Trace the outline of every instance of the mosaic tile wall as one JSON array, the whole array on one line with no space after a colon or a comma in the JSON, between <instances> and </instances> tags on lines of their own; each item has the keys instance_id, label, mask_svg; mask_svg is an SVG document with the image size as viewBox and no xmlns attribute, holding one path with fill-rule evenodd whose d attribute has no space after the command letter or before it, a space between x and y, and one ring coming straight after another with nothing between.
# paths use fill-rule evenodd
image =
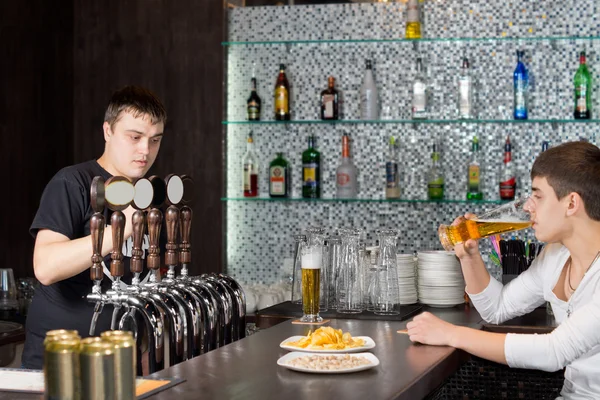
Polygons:
<instances>
[{"instance_id":1,"label":"mosaic tile wall","mask_svg":"<svg viewBox=\"0 0 600 400\"><path fill-rule=\"evenodd\" d=\"M562 39L533 41L420 42L378 43L237 45L228 47L227 96L227 120L245 121L250 78L255 73L263 106L262 119L271 121L273 106L272 92L280 63L285 63L291 86L292 120L318 120L318 95L327 85L327 76L333 75L343 98L343 119L359 119L358 98L366 58L372 59L380 98L382 120L408 119L411 99L410 87L415 74L416 54L423 56L431 92L431 119L455 119L456 105L456 78L463 54L469 57L477 84L477 115L479 119L512 119L512 75L516 62L515 49L524 49L532 81L530 119L572 119L572 78L578 66L578 52L585 48L593 75L600 56L600 41ZM226 125L227 198L241 198L241 158L245 150L245 136L252 129L261 163L259 187L260 197L268 197L267 167L278 151L283 151L292 166L292 197L301 197L301 156L310 134L317 135L317 147L322 155L322 197L331 198L335 195L335 172L341 153L341 136L345 133L351 136L354 161L359 171L359 198L384 198L384 166L389 135L399 139L403 198L421 199L426 197L425 176L434 139L442 143L442 164L445 174L447 199L464 199L471 138L479 136L483 163L483 186L485 199L498 199L497 184L505 137L510 134L514 159L518 171L519 189L526 192L530 185L529 170L545 139L553 144L582 138L596 143L599 124L530 123L526 124L473 123L439 124L331 124ZM273 283L288 276L282 261L293 254L293 236L312 224L332 229L350 225L365 228L367 244L374 244L374 231L385 225L400 230L399 252L441 248L436 235L438 224L451 222L455 216L470 210L478 213L494 206L460 204L255 202L229 201L227 205L227 271L242 282ZM600 33L600 1L578 1L576 8L566 2L546 1L493 2L452 0L423 2L424 37L474 37L592 35ZM231 11L229 18L229 41L400 38L404 36L405 3L365 4L238 8ZM600 96L594 95L594 110L600 110ZM594 93L600 93L599 80L595 79Z\"/></svg>"}]
</instances>

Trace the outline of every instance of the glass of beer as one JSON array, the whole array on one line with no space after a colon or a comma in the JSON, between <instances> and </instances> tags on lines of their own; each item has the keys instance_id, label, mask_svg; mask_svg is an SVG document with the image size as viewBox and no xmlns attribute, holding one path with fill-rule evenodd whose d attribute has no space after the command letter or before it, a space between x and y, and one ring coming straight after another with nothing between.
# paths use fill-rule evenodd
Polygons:
<instances>
[{"instance_id":1,"label":"glass of beer","mask_svg":"<svg viewBox=\"0 0 600 400\"><path fill-rule=\"evenodd\" d=\"M320 228L308 228L307 233L308 241L301 249L302 290L303 317L301 319L302 322L320 322L324 320L319 316L320 307L319 309L321 286L321 271L323 260L324 234L324 230Z\"/></svg>"},{"instance_id":2,"label":"glass of beer","mask_svg":"<svg viewBox=\"0 0 600 400\"><path fill-rule=\"evenodd\" d=\"M527 228L532 225L529 212L524 208L529 199L529 196L524 196L506 204L504 204L472 219L468 219L457 225L440 225L438 232L439 238L445 250L452 251L457 243L463 243L470 239L476 240L498 234L515 231Z\"/></svg>"}]
</instances>

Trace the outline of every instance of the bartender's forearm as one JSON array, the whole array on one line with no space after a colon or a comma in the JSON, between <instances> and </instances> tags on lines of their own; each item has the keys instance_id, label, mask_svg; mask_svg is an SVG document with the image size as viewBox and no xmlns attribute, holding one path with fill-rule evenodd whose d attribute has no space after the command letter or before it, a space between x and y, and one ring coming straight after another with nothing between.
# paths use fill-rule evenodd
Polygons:
<instances>
[{"instance_id":1,"label":"bartender's forearm","mask_svg":"<svg viewBox=\"0 0 600 400\"><path fill-rule=\"evenodd\" d=\"M475 356L499 363L507 365L505 353L505 342L506 334L487 332L466 327L456 326L449 344L453 347L461 349Z\"/></svg>"},{"instance_id":2,"label":"bartender's forearm","mask_svg":"<svg viewBox=\"0 0 600 400\"><path fill-rule=\"evenodd\" d=\"M489 274L479 253L478 254L461 259L461 263L463 274L466 284L466 292L473 294L477 294L483 291L488 285L491 279Z\"/></svg>"},{"instance_id":3,"label":"bartender's forearm","mask_svg":"<svg viewBox=\"0 0 600 400\"><path fill-rule=\"evenodd\" d=\"M36 239L33 264L36 278L44 285L49 285L72 277L90 268L91 267L92 247L91 235L79 239L69 240L66 236L46 229L39 231ZM112 249L112 231L110 226L106 226L104 233L103 242L101 253L103 257L110 253Z\"/></svg>"}]
</instances>

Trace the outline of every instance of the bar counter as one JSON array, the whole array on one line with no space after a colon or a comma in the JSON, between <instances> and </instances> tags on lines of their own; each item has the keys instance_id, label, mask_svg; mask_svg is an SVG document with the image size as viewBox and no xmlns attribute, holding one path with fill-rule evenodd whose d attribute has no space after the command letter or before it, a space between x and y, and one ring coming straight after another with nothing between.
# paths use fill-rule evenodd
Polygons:
<instances>
[{"instance_id":1,"label":"bar counter","mask_svg":"<svg viewBox=\"0 0 600 400\"><path fill-rule=\"evenodd\" d=\"M210 399L315 399L319 398L348 399L364 398L375 399L423 399L437 389L471 357L465 352L448 347L425 346L412 344L406 334L396 333L405 327L410 318L404 321L390 321L343 319L332 319L327 325L350 333L354 336L369 336L375 340L376 347L370 351L380 359L380 365L369 370L347 374L312 374L292 371L277 365L277 359L289 352L278 347L282 341L294 335L304 335L314 326L293 324L287 321L256 333L251 336L152 375L156 378L184 378L185 382L150 397L157 400ZM528 332L530 327L536 328L537 333L553 330L554 324L553 319L546 316L545 310L539 309L533 313L520 319L520 326L510 321L502 326L485 326L476 310L466 305L447 309L423 308L443 319L454 324L487 330ZM10 393L0 393L0 399L39 399L39 396Z\"/></svg>"}]
</instances>

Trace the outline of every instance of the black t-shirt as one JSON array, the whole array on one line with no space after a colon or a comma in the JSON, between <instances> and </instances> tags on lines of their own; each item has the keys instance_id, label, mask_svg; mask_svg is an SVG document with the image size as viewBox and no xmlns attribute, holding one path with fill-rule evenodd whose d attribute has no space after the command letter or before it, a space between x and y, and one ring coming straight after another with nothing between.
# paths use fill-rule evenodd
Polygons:
<instances>
[{"instance_id":1,"label":"black t-shirt","mask_svg":"<svg viewBox=\"0 0 600 400\"><path fill-rule=\"evenodd\" d=\"M26 324L26 340L22 360L24 367L31 369L41 369L43 365L43 341L47 331L57 329L77 330L82 338L89 336L90 324L94 309L94 304L87 301L86 297L91 291L93 285L88 269L75 276L48 286L39 285L29 308ZM94 176L101 176L106 180L112 176L94 160L67 167L61 170L53 177L44 190L37 213L29 231L35 238L39 230L48 229L66 236L72 240L90 235L90 219L93 214L90 199L90 188ZM98 319L95 334L109 330L113 307L107 304ZM128 268L131 252L131 237L124 245L124 259L125 275L121 280L130 285L132 275ZM111 280L105 276L102 283L102 293L111 288ZM104 213L106 224L110 224L110 210L105 209ZM110 255L104 258L105 266L110 267ZM90 238L90 265L91 267L92 246Z\"/></svg>"}]
</instances>

